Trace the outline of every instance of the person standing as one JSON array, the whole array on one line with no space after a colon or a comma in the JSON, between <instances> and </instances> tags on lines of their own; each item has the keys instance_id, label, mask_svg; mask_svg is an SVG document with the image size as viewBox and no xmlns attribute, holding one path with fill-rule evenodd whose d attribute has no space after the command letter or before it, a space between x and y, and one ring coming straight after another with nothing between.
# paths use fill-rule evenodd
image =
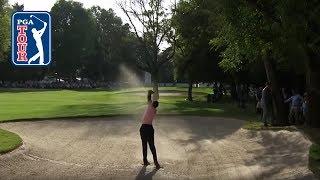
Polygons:
<instances>
[{"instance_id":1,"label":"person standing","mask_svg":"<svg viewBox=\"0 0 320 180\"><path fill-rule=\"evenodd\" d=\"M256 104L256 113L260 114L261 116L261 120L262 118L262 108L261 103L262 93L263 87L258 87L256 90L255 94Z\"/></svg>"},{"instance_id":2,"label":"person standing","mask_svg":"<svg viewBox=\"0 0 320 180\"><path fill-rule=\"evenodd\" d=\"M285 101L285 103L287 103L291 102L290 110L289 115L289 121L293 124L298 123L300 121L301 117L301 108L303 103L303 99L301 95L300 95L296 89L295 91L294 89L293 94L290 98Z\"/></svg>"},{"instance_id":3,"label":"person standing","mask_svg":"<svg viewBox=\"0 0 320 180\"><path fill-rule=\"evenodd\" d=\"M262 111L263 109L262 121L264 122L264 126L268 126L268 123L271 123L273 114L272 105L272 96L270 84L268 81L262 91L261 103Z\"/></svg>"},{"instance_id":4,"label":"person standing","mask_svg":"<svg viewBox=\"0 0 320 180\"><path fill-rule=\"evenodd\" d=\"M154 162L156 168L159 169L161 168L160 164L158 163L156 149L154 143L154 129L152 123L155 117L157 110L158 105L159 105L158 101L152 101L151 95L153 94L153 91L149 90L147 98L148 104L143 116L142 120L142 124L140 128L140 135L142 143L143 158L143 162L144 166L146 166L150 165L150 164L147 159L147 144L149 144L149 147L152 153Z\"/></svg>"},{"instance_id":5,"label":"person standing","mask_svg":"<svg viewBox=\"0 0 320 180\"><path fill-rule=\"evenodd\" d=\"M302 110L303 120L305 124L307 119L308 105L309 97L307 93L304 93L304 98L303 96L304 100L303 98Z\"/></svg>"}]
</instances>

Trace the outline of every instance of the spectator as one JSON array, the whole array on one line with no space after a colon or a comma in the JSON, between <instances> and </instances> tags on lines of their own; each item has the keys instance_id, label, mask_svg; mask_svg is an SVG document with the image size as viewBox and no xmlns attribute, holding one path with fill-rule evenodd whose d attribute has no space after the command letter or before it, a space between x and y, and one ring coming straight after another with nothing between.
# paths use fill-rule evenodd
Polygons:
<instances>
[{"instance_id":1,"label":"spectator","mask_svg":"<svg viewBox=\"0 0 320 180\"><path fill-rule=\"evenodd\" d=\"M307 120L306 116L308 109L308 105L307 107L308 102L308 98L309 98L307 93L304 93L303 101L302 105L302 109L303 121L306 122L306 118Z\"/></svg>"},{"instance_id":2,"label":"spectator","mask_svg":"<svg viewBox=\"0 0 320 180\"><path fill-rule=\"evenodd\" d=\"M268 126L268 123L271 123L273 116L272 98L272 94L270 84L271 83L267 82L266 85L262 91L261 104L263 111L262 121L264 122L264 126Z\"/></svg>"},{"instance_id":3,"label":"spectator","mask_svg":"<svg viewBox=\"0 0 320 180\"><path fill-rule=\"evenodd\" d=\"M295 91L294 89L293 94L289 99L285 100L285 103L291 103L290 107L289 118L290 123L295 124L299 122L301 118L301 112L303 99L300 95L296 89Z\"/></svg>"}]
</instances>

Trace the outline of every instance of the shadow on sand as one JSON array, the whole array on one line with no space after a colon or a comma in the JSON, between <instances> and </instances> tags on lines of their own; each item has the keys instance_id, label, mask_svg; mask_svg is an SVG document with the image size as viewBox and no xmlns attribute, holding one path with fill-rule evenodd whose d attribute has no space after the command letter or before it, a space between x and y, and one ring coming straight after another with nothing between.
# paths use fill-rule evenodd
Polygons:
<instances>
[{"instance_id":1,"label":"shadow on sand","mask_svg":"<svg viewBox=\"0 0 320 180\"><path fill-rule=\"evenodd\" d=\"M147 173L146 172L146 166L143 166L139 172L135 179L138 180L152 180L154 175L157 173L158 169L154 168L151 172Z\"/></svg>"}]
</instances>

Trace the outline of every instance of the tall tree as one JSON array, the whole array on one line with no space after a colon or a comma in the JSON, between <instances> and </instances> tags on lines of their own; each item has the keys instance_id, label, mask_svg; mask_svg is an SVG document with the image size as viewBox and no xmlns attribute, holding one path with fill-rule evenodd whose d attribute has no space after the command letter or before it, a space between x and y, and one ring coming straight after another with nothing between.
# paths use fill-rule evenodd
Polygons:
<instances>
[{"instance_id":1,"label":"tall tree","mask_svg":"<svg viewBox=\"0 0 320 180\"><path fill-rule=\"evenodd\" d=\"M138 67L142 70L151 73L152 79L154 86L155 95L158 96L159 69L166 63L171 60L174 54L175 48L175 44L173 38L174 33L171 26L170 16L172 11L164 6L164 0L126 0L119 3L119 6L123 11L126 15L135 34L140 44L140 48L141 56L137 57L136 62ZM167 43L171 46L163 52L161 50Z\"/></svg>"},{"instance_id":2,"label":"tall tree","mask_svg":"<svg viewBox=\"0 0 320 180\"><path fill-rule=\"evenodd\" d=\"M283 63L299 67L298 70L305 64L304 71L306 75L308 91L311 96L309 103L310 110L308 116L309 122L313 122L316 126L320 126L317 120L319 113L316 109L319 105L320 100L319 91L319 61L317 60L319 56L319 18L318 20L319 13L318 9L319 5L318 1L289 0L273 1L244 0L236 1L228 0L224 1L220 0L221 10L221 30L219 38L213 39L213 44L224 47L223 60L221 64L225 69L236 69L242 66L245 62L252 61L263 60L268 80L271 81L274 94L274 102L277 116L275 124L286 124L286 118L279 89L277 72Z\"/></svg>"},{"instance_id":3,"label":"tall tree","mask_svg":"<svg viewBox=\"0 0 320 180\"><path fill-rule=\"evenodd\" d=\"M121 19L118 17L116 15L112 9L106 10L99 7L93 7L88 11L91 13L95 23L95 34L94 51L93 55L91 59L85 63L83 69L85 74L94 79L112 80L115 79L118 73L116 72L119 70L120 64L132 64L134 61L134 57L135 51L134 43L136 40L135 36L130 32L128 24L123 24Z\"/></svg>"},{"instance_id":4,"label":"tall tree","mask_svg":"<svg viewBox=\"0 0 320 180\"><path fill-rule=\"evenodd\" d=\"M246 4L245 0L239 1L234 1L228 0L224 1L220 0L221 10L222 8L220 22L221 27L219 36L212 41L213 44L224 49L222 62L220 63L223 68L230 71L238 71L247 64L254 61L263 60L268 80L271 82L272 86L274 107L276 119L273 123L274 124L282 125L287 123L286 118L285 107L279 89L275 66L275 59L271 52L273 51L272 43L274 39L274 35L272 31L270 31L271 26L263 19L263 15L261 12L253 10Z\"/></svg>"},{"instance_id":5,"label":"tall tree","mask_svg":"<svg viewBox=\"0 0 320 180\"><path fill-rule=\"evenodd\" d=\"M192 102L192 84L196 82L206 82L219 81L222 79L223 73L218 65L219 59L219 52L212 50L209 45L209 41L215 36L215 28L211 14L211 12L214 7L212 1L193 0L187 1L182 0L178 4L173 17L173 25L176 31L176 40L177 52L175 58L175 66L177 75L185 75L188 81L189 86L188 91L188 100Z\"/></svg>"},{"instance_id":6,"label":"tall tree","mask_svg":"<svg viewBox=\"0 0 320 180\"><path fill-rule=\"evenodd\" d=\"M81 3L73 1L60 0L55 3L51 10L53 31L53 65L59 76L70 78L74 78L80 74L79 68L80 70L82 62L88 61L90 57L93 52L94 44L94 38L95 32L94 21L90 14L87 10L83 8Z\"/></svg>"},{"instance_id":7,"label":"tall tree","mask_svg":"<svg viewBox=\"0 0 320 180\"><path fill-rule=\"evenodd\" d=\"M9 49L10 31L10 9L7 0L0 0L0 61L6 58L6 53L7 53Z\"/></svg>"}]
</instances>

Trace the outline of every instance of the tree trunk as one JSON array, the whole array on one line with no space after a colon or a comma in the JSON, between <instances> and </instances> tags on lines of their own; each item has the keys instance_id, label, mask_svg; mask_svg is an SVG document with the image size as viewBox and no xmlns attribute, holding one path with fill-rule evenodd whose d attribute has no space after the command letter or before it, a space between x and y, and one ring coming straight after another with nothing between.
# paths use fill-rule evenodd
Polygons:
<instances>
[{"instance_id":1,"label":"tree trunk","mask_svg":"<svg viewBox=\"0 0 320 180\"><path fill-rule=\"evenodd\" d=\"M187 100L189 101L193 101L192 92L193 84L190 80L188 84L189 85L188 88L188 95Z\"/></svg>"},{"instance_id":2,"label":"tree trunk","mask_svg":"<svg viewBox=\"0 0 320 180\"><path fill-rule=\"evenodd\" d=\"M273 102L273 110L275 118L272 122L272 125L287 125L288 121L287 117L286 112L284 101L281 95L281 93L278 84L274 67L271 61L268 56L264 56L263 59L266 73L268 81L271 83L272 96Z\"/></svg>"},{"instance_id":3,"label":"tree trunk","mask_svg":"<svg viewBox=\"0 0 320 180\"><path fill-rule=\"evenodd\" d=\"M306 76L306 82L308 98L306 120L308 125L312 127L320 127L320 119L319 121L320 113L319 109L320 107L320 75L319 68L320 70L319 64L316 63L316 61L315 56L309 54L309 59L305 60Z\"/></svg>"},{"instance_id":4,"label":"tree trunk","mask_svg":"<svg viewBox=\"0 0 320 180\"><path fill-rule=\"evenodd\" d=\"M236 85L235 81L232 81L231 86L231 95L233 102L237 102L237 98Z\"/></svg>"}]
</instances>

